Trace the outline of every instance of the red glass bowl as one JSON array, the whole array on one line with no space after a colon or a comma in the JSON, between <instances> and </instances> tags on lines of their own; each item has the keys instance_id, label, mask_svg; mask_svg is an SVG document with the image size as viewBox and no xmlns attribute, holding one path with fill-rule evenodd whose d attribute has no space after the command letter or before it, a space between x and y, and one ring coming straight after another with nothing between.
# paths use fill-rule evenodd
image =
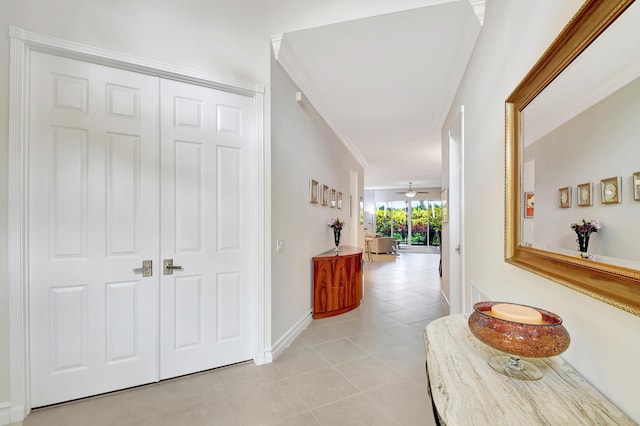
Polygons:
<instances>
[{"instance_id":1,"label":"red glass bowl","mask_svg":"<svg viewBox=\"0 0 640 426\"><path fill-rule=\"evenodd\" d=\"M546 357L559 355L569 347L570 341L569 333L562 324L562 319L558 315L542 309L530 306L524 305L541 313L544 324L529 324L516 322L494 317L490 314L492 305L505 302L488 301L476 303L474 307L474 312L469 316L468 324L472 334L484 343L491 347L509 354L525 357Z\"/></svg>"}]
</instances>

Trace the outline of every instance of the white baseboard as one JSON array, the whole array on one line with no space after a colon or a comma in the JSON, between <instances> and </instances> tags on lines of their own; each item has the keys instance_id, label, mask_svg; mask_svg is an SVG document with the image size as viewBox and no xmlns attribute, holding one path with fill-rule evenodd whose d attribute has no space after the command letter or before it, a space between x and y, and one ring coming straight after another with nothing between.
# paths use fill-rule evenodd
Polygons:
<instances>
[{"instance_id":1,"label":"white baseboard","mask_svg":"<svg viewBox=\"0 0 640 426\"><path fill-rule=\"evenodd\" d=\"M22 422L28 413L24 408L24 406L13 406L12 408L11 402L0 402L0 426L5 426Z\"/></svg>"},{"instance_id":2,"label":"white baseboard","mask_svg":"<svg viewBox=\"0 0 640 426\"><path fill-rule=\"evenodd\" d=\"M269 348L264 348L262 352L255 356L253 360L256 365L261 365L271 363L273 360L272 351L271 347L267 347Z\"/></svg>"},{"instance_id":3,"label":"white baseboard","mask_svg":"<svg viewBox=\"0 0 640 426\"><path fill-rule=\"evenodd\" d=\"M450 313L451 309L450 304L445 294L441 290L440 294L441 302L447 309Z\"/></svg>"},{"instance_id":4,"label":"white baseboard","mask_svg":"<svg viewBox=\"0 0 640 426\"><path fill-rule=\"evenodd\" d=\"M272 354L275 360L301 333L311 322L313 320L312 311L304 316L292 327L273 345Z\"/></svg>"},{"instance_id":5,"label":"white baseboard","mask_svg":"<svg viewBox=\"0 0 640 426\"><path fill-rule=\"evenodd\" d=\"M10 424L11 422L10 402L1 402L0 405L0 426L5 426Z\"/></svg>"}]
</instances>

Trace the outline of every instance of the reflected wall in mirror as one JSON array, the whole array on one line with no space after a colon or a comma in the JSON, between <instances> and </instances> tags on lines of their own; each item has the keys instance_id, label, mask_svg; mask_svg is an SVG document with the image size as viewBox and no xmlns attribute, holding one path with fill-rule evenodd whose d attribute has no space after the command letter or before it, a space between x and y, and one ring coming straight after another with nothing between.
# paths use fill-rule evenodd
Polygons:
<instances>
[{"instance_id":1,"label":"reflected wall in mirror","mask_svg":"<svg viewBox=\"0 0 640 426\"><path fill-rule=\"evenodd\" d=\"M632 313L640 316L640 227L636 224L640 213L640 203L634 202L635 174L640 166L640 45L640 4L629 0L587 1L576 15L506 101L507 131L505 261L514 264ZM576 233L570 225L583 220L598 220L602 228L590 238L588 254L578 252ZM525 220L523 197L525 193L536 191L535 218ZM604 182L613 176L618 184L617 202L612 202L605 194ZM563 204L559 196L559 188L565 188L571 198Z\"/></svg>"}]
</instances>

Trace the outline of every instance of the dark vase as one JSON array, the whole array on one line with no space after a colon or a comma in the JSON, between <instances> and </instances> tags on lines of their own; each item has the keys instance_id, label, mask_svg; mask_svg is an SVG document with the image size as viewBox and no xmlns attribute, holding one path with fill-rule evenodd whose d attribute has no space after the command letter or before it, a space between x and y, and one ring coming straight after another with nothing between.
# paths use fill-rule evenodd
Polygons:
<instances>
[{"instance_id":1,"label":"dark vase","mask_svg":"<svg viewBox=\"0 0 640 426\"><path fill-rule=\"evenodd\" d=\"M341 230L342 229L334 227L333 229L334 233L334 240L336 248L336 252L340 251L339 250L339 247Z\"/></svg>"},{"instance_id":2,"label":"dark vase","mask_svg":"<svg viewBox=\"0 0 640 426\"><path fill-rule=\"evenodd\" d=\"M578 237L577 241L579 246L579 250L580 252L585 253L588 251L589 235L578 235Z\"/></svg>"}]
</instances>

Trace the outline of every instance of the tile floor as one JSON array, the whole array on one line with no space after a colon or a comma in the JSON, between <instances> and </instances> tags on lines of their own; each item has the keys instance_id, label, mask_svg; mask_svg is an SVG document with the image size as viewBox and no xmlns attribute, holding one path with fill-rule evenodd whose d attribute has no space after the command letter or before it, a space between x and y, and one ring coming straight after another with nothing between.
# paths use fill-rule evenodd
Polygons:
<instances>
[{"instance_id":1,"label":"tile floor","mask_svg":"<svg viewBox=\"0 0 640 426\"><path fill-rule=\"evenodd\" d=\"M435 425L430 402L426 393L425 360L422 334L427 322L446 314L440 300L439 256L432 254L403 253L398 256L379 255L365 265L365 287L363 304L358 309L343 315L314 321L274 363L258 367L249 363L218 369L111 394L33 411L23 422L23 426L205 425L368 425Z\"/></svg>"}]
</instances>

